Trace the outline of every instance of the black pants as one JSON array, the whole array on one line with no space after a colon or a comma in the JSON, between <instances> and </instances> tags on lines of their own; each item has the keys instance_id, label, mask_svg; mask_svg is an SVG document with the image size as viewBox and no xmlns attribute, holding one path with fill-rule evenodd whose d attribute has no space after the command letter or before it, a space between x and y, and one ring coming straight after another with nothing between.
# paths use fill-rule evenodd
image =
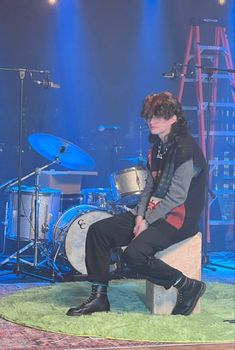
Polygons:
<instances>
[{"instance_id":1,"label":"black pants","mask_svg":"<svg viewBox=\"0 0 235 350\"><path fill-rule=\"evenodd\" d=\"M104 219L91 225L88 230L86 242L86 264L88 275L88 280L92 282L108 283L110 275L109 273L111 249L116 247L127 246L124 252L124 259L128 266L155 283L163 286L169 288L182 276L182 272L175 269L159 259L154 258L154 254L158 251L165 249L175 243L187 238L183 236L179 237L176 229L163 220L159 220L152 224L138 236L134 238L133 230L135 223L135 216L129 212L120 215L116 215L110 218Z\"/></svg>"}]
</instances>

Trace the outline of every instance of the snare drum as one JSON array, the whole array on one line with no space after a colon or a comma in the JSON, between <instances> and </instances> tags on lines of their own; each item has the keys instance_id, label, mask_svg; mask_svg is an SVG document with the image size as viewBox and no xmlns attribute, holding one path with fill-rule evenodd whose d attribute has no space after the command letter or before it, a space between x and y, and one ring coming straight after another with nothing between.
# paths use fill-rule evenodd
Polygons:
<instances>
[{"instance_id":1,"label":"snare drum","mask_svg":"<svg viewBox=\"0 0 235 350\"><path fill-rule=\"evenodd\" d=\"M57 190L49 188L41 188L39 192L39 220L38 240L51 240L54 226L60 214L61 206L61 192ZM25 241L29 241L34 239L35 227L35 188L33 187L21 186L21 204L20 227L20 240ZM9 191L8 196L7 221L6 238L17 240L17 225L18 191L19 193L18 187L12 187Z\"/></svg>"},{"instance_id":2,"label":"snare drum","mask_svg":"<svg viewBox=\"0 0 235 350\"><path fill-rule=\"evenodd\" d=\"M133 205L137 204L140 195L145 187L147 176L147 169L144 167L138 166L140 167L133 167L122 170L116 173L110 174L110 182L112 190L114 200L118 203L132 206Z\"/></svg>"},{"instance_id":3,"label":"snare drum","mask_svg":"<svg viewBox=\"0 0 235 350\"><path fill-rule=\"evenodd\" d=\"M110 188L87 188L80 191L81 199L81 204L85 204L92 205L96 206L100 208L109 209L110 203L112 200L112 192Z\"/></svg>"},{"instance_id":4,"label":"snare drum","mask_svg":"<svg viewBox=\"0 0 235 350\"><path fill-rule=\"evenodd\" d=\"M53 241L59 248L60 254L65 255L72 266L74 268L79 272L83 274L87 274L85 263L85 243L88 229L90 225L103 219L109 218L113 216L106 211L100 210L97 207L89 205L80 205L69 209L61 216L55 226L54 230Z\"/></svg>"}]
</instances>

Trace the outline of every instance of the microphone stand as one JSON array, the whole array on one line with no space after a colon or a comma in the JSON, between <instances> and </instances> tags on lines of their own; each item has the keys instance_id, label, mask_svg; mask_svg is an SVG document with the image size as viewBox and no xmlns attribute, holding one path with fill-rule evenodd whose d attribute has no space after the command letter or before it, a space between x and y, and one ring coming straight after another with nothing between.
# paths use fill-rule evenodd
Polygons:
<instances>
[{"instance_id":1,"label":"microphone stand","mask_svg":"<svg viewBox=\"0 0 235 350\"><path fill-rule=\"evenodd\" d=\"M34 73L45 74L49 74L49 70L39 70L23 68L10 68L0 67L0 71L12 72L16 72L18 74L20 85L19 84L20 94L19 119L18 145L18 179L17 181L18 185L18 189L17 212L17 245L16 260L16 264L15 273L20 275L20 235L20 224L21 202L21 193L22 171L22 150L23 128L23 111L24 89L24 82L27 72L31 75Z\"/></svg>"},{"instance_id":2,"label":"microphone stand","mask_svg":"<svg viewBox=\"0 0 235 350\"><path fill-rule=\"evenodd\" d=\"M206 69L207 76L207 80L208 100L207 107L206 130L206 153L207 171L206 190L205 199L204 226L204 233L205 231L203 242L203 250L202 263L204 267L213 271L216 271L216 268L209 267L208 265L211 264L209 259L207 243L207 239L209 228L210 223L209 210L210 203L209 202L209 193L211 193L212 192L210 188L210 168L209 170L210 164L210 134L211 112L211 82L213 78L213 70L209 68Z\"/></svg>"},{"instance_id":3,"label":"microphone stand","mask_svg":"<svg viewBox=\"0 0 235 350\"><path fill-rule=\"evenodd\" d=\"M23 108L24 86L24 81L26 73L25 70L21 69L18 71L20 82L20 113L19 124L18 145L18 186L19 190L18 194L17 211L17 247L16 262L16 266L15 273L18 274L20 273L20 252L19 254L20 246L20 231L21 203L21 194L22 172L22 149L23 127Z\"/></svg>"},{"instance_id":4,"label":"microphone stand","mask_svg":"<svg viewBox=\"0 0 235 350\"><path fill-rule=\"evenodd\" d=\"M119 169L119 151L120 149L118 137L116 133L116 131L119 129L113 128L115 129L111 129L113 138L113 145L111 151L111 173L112 173L118 169Z\"/></svg>"},{"instance_id":5,"label":"microphone stand","mask_svg":"<svg viewBox=\"0 0 235 350\"><path fill-rule=\"evenodd\" d=\"M142 125L140 125L139 128L139 142L138 159L138 165L146 167L145 160L143 156L143 129L144 129Z\"/></svg>"}]
</instances>

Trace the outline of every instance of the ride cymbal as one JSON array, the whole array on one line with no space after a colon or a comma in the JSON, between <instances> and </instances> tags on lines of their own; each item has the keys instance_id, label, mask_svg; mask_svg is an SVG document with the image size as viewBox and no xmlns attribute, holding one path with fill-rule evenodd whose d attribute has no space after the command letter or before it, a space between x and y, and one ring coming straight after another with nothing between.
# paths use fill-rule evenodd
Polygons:
<instances>
[{"instance_id":1,"label":"ride cymbal","mask_svg":"<svg viewBox=\"0 0 235 350\"><path fill-rule=\"evenodd\" d=\"M96 164L94 159L79 147L76 145L64 139L50 134L42 133L35 133L30 135L28 139L30 144L34 150L47 159L51 161L58 159L58 163L64 167L73 170L93 170Z\"/></svg>"}]
</instances>

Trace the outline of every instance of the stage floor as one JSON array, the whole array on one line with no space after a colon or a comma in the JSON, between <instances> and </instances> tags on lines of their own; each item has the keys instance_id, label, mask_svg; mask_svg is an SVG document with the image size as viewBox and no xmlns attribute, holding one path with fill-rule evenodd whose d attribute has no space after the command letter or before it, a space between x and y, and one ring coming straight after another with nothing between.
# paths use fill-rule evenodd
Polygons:
<instances>
[{"instance_id":1,"label":"stage floor","mask_svg":"<svg viewBox=\"0 0 235 350\"><path fill-rule=\"evenodd\" d=\"M36 349L41 350L52 350L56 349L60 350L75 349L140 349L185 350L234 350L234 344L172 344L137 342L121 341L106 339L102 339L83 337L68 336L41 331L17 325L7 321L0 319L0 335L1 341L0 346L0 350L32 350ZM235 284L234 257L234 253L230 252L220 252L218 253L210 253L210 264L203 267L203 280L213 282L217 282ZM26 288L31 288L37 286L47 285L49 282L40 281L28 276L22 275L17 276L9 271L0 270L0 297L8 295ZM210 270L211 267L217 270ZM10 273L3 276L3 273Z\"/></svg>"}]
</instances>

